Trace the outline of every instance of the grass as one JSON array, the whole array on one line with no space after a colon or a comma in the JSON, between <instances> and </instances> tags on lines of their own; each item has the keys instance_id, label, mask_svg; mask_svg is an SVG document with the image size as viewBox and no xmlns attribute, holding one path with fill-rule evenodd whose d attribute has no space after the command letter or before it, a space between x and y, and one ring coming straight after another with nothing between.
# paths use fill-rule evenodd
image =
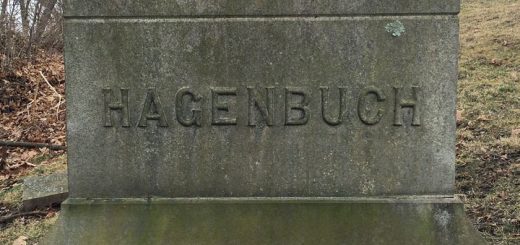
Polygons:
<instances>
[{"instance_id":1,"label":"grass","mask_svg":"<svg viewBox=\"0 0 520 245\"><path fill-rule=\"evenodd\" d=\"M19 237L24 236L29 239L26 240L27 244L36 244L41 238L47 234L51 227L56 221L59 216L55 215L48 218L38 219L40 218L34 218L30 219L22 218L17 219L6 227L2 228L2 232L0 232L0 244L10 244Z\"/></svg>"},{"instance_id":2,"label":"grass","mask_svg":"<svg viewBox=\"0 0 520 245\"><path fill-rule=\"evenodd\" d=\"M520 244L520 0L466 0L462 2L461 23L461 43L458 109L460 116L457 138L457 189L464 194L468 216L486 239L493 244ZM20 218L0 228L0 244L10 244L20 236L28 236L27 244L33 244L47 232L50 225L56 221L56 215L43 218ZM34 159L35 168L17 178L29 175L46 175L65 168L66 156L49 159L47 154ZM17 182L9 188L0 190L1 207L12 210L18 209L21 204L21 184Z\"/></svg>"},{"instance_id":3,"label":"grass","mask_svg":"<svg viewBox=\"0 0 520 245\"><path fill-rule=\"evenodd\" d=\"M66 155L54 156L48 154L38 156L32 159L31 163L37 165L34 168L26 170L15 176L15 182L6 187L0 188L0 204L2 216L18 212L22 205L22 179L28 176L39 176L48 175L57 172L66 170ZM12 222L5 224L0 224L0 244L12 244L14 240L22 236L27 237L26 244L35 244L48 232L50 228L57 220L57 215L54 209L51 208L46 210L49 214L43 218L37 217L21 217L16 219Z\"/></svg>"},{"instance_id":4,"label":"grass","mask_svg":"<svg viewBox=\"0 0 520 245\"><path fill-rule=\"evenodd\" d=\"M515 129L520 129L520 2L509 0L467 0L462 3L461 22L461 43L458 111L461 116L458 129L457 186L460 192L465 194L467 212L487 240L493 244L520 244L520 132L515 133Z\"/></svg>"}]
</instances>

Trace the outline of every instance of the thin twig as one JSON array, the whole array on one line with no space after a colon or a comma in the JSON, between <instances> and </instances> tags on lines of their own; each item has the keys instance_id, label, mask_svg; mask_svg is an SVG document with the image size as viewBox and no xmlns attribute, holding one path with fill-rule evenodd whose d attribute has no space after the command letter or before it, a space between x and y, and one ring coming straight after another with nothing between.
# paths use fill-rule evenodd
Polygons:
<instances>
[{"instance_id":1,"label":"thin twig","mask_svg":"<svg viewBox=\"0 0 520 245\"><path fill-rule=\"evenodd\" d=\"M27 212L14 214L2 217L0 217L0 223L7 223L17 218L27 216L40 216L47 215L47 212L39 211L33 211L31 212Z\"/></svg>"},{"instance_id":2,"label":"thin twig","mask_svg":"<svg viewBox=\"0 0 520 245\"><path fill-rule=\"evenodd\" d=\"M28 116L30 117L30 111L32 110L30 110L34 102L35 104L37 101L38 96L39 92L39 86L40 85L36 84L36 89L35 94L33 99L28 105L26 109L27 111Z\"/></svg>"},{"instance_id":3,"label":"thin twig","mask_svg":"<svg viewBox=\"0 0 520 245\"><path fill-rule=\"evenodd\" d=\"M41 76L51 89L52 91L60 97L61 97L61 96L53 86L52 86L44 75L42 71L39 72Z\"/></svg>"},{"instance_id":4,"label":"thin twig","mask_svg":"<svg viewBox=\"0 0 520 245\"><path fill-rule=\"evenodd\" d=\"M58 120L59 118L59 114L60 110L59 109L62 103L62 96L57 91L50 83L44 75L42 71L39 72L39 73L46 83L51 89L58 97L59 100L57 105L55 106L56 110L56 114Z\"/></svg>"},{"instance_id":5,"label":"thin twig","mask_svg":"<svg viewBox=\"0 0 520 245\"><path fill-rule=\"evenodd\" d=\"M37 166L33 164L26 161L22 161L22 162L18 164L12 165L7 164L7 170L14 170L24 166L35 167Z\"/></svg>"},{"instance_id":6,"label":"thin twig","mask_svg":"<svg viewBox=\"0 0 520 245\"><path fill-rule=\"evenodd\" d=\"M20 112L21 114L26 112L29 117L30 117L31 113L31 110L30 110L33 104L37 103L40 99L38 99L39 88L40 87L36 86L36 92L33 100L27 104L26 108L21 112Z\"/></svg>"}]
</instances>

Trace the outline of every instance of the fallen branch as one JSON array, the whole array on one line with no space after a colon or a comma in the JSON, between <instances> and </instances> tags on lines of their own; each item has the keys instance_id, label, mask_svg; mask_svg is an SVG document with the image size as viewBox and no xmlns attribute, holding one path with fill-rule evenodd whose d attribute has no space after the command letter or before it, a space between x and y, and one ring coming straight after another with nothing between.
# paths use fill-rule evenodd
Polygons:
<instances>
[{"instance_id":1,"label":"fallen branch","mask_svg":"<svg viewBox=\"0 0 520 245\"><path fill-rule=\"evenodd\" d=\"M35 104L38 100L36 99L38 99L39 87L40 86L36 85L36 89L35 93L34 98L31 102L29 102L25 110L23 111L27 111L27 114L30 118L30 110L34 102Z\"/></svg>"},{"instance_id":2,"label":"fallen branch","mask_svg":"<svg viewBox=\"0 0 520 245\"><path fill-rule=\"evenodd\" d=\"M18 164L12 165L7 164L7 170L14 170L24 166L35 167L37 166L26 161L22 161L22 162Z\"/></svg>"},{"instance_id":3,"label":"fallen branch","mask_svg":"<svg viewBox=\"0 0 520 245\"><path fill-rule=\"evenodd\" d=\"M15 219L20 217L31 216L40 216L47 215L47 212L39 211L34 211L30 212L27 212L14 214L2 217L0 217L0 223L7 223Z\"/></svg>"},{"instance_id":4,"label":"fallen branch","mask_svg":"<svg viewBox=\"0 0 520 245\"><path fill-rule=\"evenodd\" d=\"M66 150L66 146L56 145L42 143L22 142L4 141L0 141L0 146L12 147L31 148L47 148L51 150Z\"/></svg>"},{"instance_id":5,"label":"fallen branch","mask_svg":"<svg viewBox=\"0 0 520 245\"><path fill-rule=\"evenodd\" d=\"M44 75L42 71L39 72L41 76L53 92L59 97L61 97L61 96L57 91L50 83Z\"/></svg>"},{"instance_id":6,"label":"fallen branch","mask_svg":"<svg viewBox=\"0 0 520 245\"><path fill-rule=\"evenodd\" d=\"M56 106L55 105L56 110L56 114L58 121L59 119L59 114L60 110L59 109L62 103L62 98L61 94L57 92L57 91L50 83L45 76L41 70L40 73L40 74L43 79L50 88L58 98L58 102Z\"/></svg>"}]
</instances>

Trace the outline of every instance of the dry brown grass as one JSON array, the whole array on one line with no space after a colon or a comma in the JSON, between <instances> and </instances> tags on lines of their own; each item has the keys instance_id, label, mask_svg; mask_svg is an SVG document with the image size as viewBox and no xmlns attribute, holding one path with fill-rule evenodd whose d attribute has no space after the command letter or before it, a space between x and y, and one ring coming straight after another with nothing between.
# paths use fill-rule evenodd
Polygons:
<instances>
[{"instance_id":1,"label":"dry brown grass","mask_svg":"<svg viewBox=\"0 0 520 245\"><path fill-rule=\"evenodd\" d=\"M483 235L493 244L520 244L520 130L520 94L520 1L502 0L467 0L463 2L461 16L461 44L458 111L463 113L458 132L457 188L466 195L466 207L469 215Z\"/></svg>"}]
</instances>

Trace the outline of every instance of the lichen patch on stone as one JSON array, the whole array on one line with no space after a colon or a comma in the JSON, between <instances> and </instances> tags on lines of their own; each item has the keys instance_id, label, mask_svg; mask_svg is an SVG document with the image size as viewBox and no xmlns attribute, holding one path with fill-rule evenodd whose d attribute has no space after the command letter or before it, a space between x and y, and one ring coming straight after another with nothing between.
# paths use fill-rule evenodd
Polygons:
<instances>
[{"instance_id":1,"label":"lichen patch on stone","mask_svg":"<svg viewBox=\"0 0 520 245\"><path fill-rule=\"evenodd\" d=\"M449 212L445 210L444 210L436 213L434 217L437 224L443 228L446 228L449 223L450 223L451 217L451 216Z\"/></svg>"},{"instance_id":2,"label":"lichen patch on stone","mask_svg":"<svg viewBox=\"0 0 520 245\"><path fill-rule=\"evenodd\" d=\"M392 34L392 36L397 37L401 36L404 32L405 34L406 29L403 24L403 23L398 20L395 21L391 23L388 23L385 27L386 31Z\"/></svg>"}]
</instances>

